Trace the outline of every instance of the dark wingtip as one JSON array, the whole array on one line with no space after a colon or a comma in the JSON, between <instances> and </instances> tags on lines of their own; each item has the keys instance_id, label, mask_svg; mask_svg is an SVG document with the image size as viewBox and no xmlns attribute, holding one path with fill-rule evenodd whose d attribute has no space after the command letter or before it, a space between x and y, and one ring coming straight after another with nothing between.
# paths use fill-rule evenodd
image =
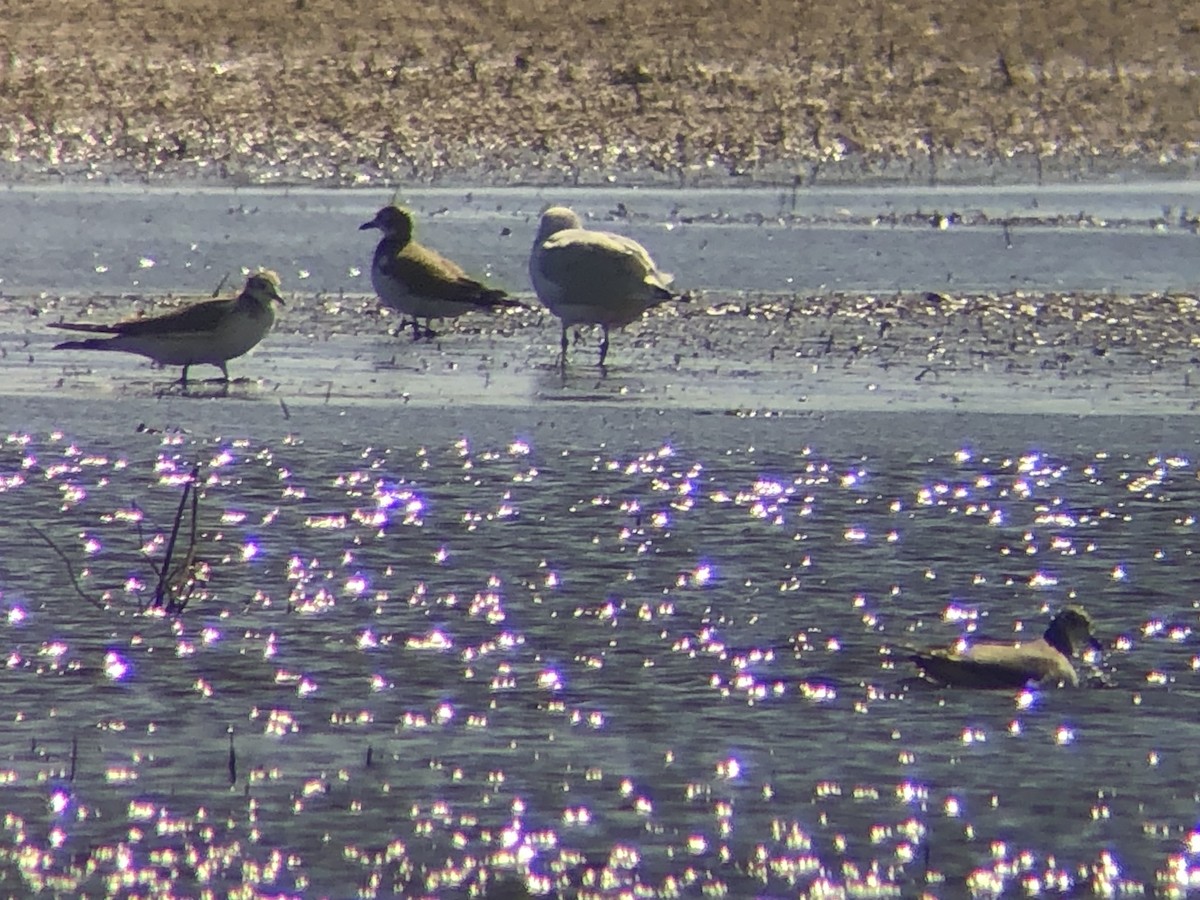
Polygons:
<instances>
[{"instance_id":1,"label":"dark wingtip","mask_svg":"<svg viewBox=\"0 0 1200 900\"><path fill-rule=\"evenodd\" d=\"M509 297L505 291L498 289L490 289L481 293L478 298L479 302L484 305L493 308L501 308L518 307L522 306L521 302Z\"/></svg>"},{"instance_id":2,"label":"dark wingtip","mask_svg":"<svg viewBox=\"0 0 1200 900\"><path fill-rule=\"evenodd\" d=\"M107 343L108 339L94 339L67 341L56 344L50 349L57 350L81 350L104 349L103 345Z\"/></svg>"}]
</instances>

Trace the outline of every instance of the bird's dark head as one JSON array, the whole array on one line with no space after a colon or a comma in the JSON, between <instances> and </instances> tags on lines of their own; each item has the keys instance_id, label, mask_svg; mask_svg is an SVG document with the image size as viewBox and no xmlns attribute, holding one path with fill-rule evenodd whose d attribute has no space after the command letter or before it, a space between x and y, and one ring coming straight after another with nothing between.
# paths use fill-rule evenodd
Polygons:
<instances>
[{"instance_id":1,"label":"bird's dark head","mask_svg":"<svg viewBox=\"0 0 1200 900\"><path fill-rule=\"evenodd\" d=\"M1064 608L1052 619L1044 635L1046 641L1067 656L1076 655L1090 649L1096 649L1099 643L1091 633L1092 621L1087 612L1080 606L1072 605Z\"/></svg>"},{"instance_id":2,"label":"bird's dark head","mask_svg":"<svg viewBox=\"0 0 1200 900\"><path fill-rule=\"evenodd\" d=\"M412 216L407 210L393 205L382 207L372 220L361 225L359 230L378 229L384 232L385 236L399 240L402 244L406 244L412 239L414 227Z\"/></svg>"}]
</instances>

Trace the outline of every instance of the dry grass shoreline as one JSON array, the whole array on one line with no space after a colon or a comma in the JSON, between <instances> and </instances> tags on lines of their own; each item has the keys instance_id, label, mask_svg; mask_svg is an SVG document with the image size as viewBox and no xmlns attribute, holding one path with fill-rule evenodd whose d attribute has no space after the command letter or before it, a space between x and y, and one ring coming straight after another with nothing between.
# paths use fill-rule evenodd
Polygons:
<instances>
[{"instance_id":1,"label":"dry grass shoreline","mask_svg":"<svg viewBox=\"0 0 1200 900\"><path fill-rule=\"evenodd\" d=\"M860 0L836 4L603 0L587 3L445 1L435 7L336 0L190 0L164 8L139 0L30 5L7 0L0 58L0 160L10 178L71 177L211 178L260 183L364 184L453 179L491 183L641 181L712 183L732 178L777 182L825 180L976 181L1098 176L1114 171L1193 175L1200 152L1200 80L1193 51L1200 36L1200 10L1187 0L1055 4L1049 0L1004 0L953 5Z\"/></svg>"}]
</instances>

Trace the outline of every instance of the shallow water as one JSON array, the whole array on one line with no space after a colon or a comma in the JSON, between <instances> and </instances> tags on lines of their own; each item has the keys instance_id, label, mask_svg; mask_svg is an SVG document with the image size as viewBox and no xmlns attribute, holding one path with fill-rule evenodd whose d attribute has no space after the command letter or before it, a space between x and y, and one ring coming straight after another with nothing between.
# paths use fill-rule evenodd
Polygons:
<instances>
[{"instance_id":1,"label":"shallow water","mask_svg":"<svg viewBox=\"0 0 1200 900\"><path fill-rule=\"evenodd\" d=\"M386 198L351 193L14 190L0 313L0 637L9 723L0 768L0 894L278 896L979 896L1050 893L1183 895L1200 883L1195 747L1197 577L1192 566L1198 502L1193 296L1153 293L1200 280L1187 215L1195 190L1180 188L1009 191L805 192L799 211L772 192L625 192L626 216L612 216L613 194L578 192L578 205L645 239L699 296L615 333L608 372L596 371L594 337L573 346L566 375L556 370L557 323L535 310L460 319L430 343L389 336L361 272L370 248L353 227ZM240 264L281 268L288 303L273 335L231 367L235 384L172 388L175 375L123 354L54 353L48 320L117 319L131 308L205 292ZM1081 689L975 693L929 687L892 647L951 641L966 630L1001 637L1036 635L1064 603L1085 603L1107 651ZM422 193L437 245L504 282L518 282L540 192ZM188 471L201 464L199 556L210 578L181 616L141 615ZM931 207L964 211L963 224L938 230L921 221ZM90 257L72 253L80 219L95 233ZM703 215L697 224L671 208L683 198Z\"/></svg>"},{"instance_id":2,"label":"shallow water","mask_svg":"<svg viewBox=\"0 0 1200 900\"><path fill-rule=\"evenodd\" d=\"M271 267L280 273L286 291L333 295L370 293L369 258L378 233L357 230L382 205L396 199L415 210L418 238L459 262L468 272L510 292L530 294L526 262L541 210L552 204L570 204L595 227L617 229L643 242L681 290L730 292L1046 290L1119 291L1185 289L1200 280L1200 256L1193 251L1200 222L1200 187L1194 180L1043 187L906 189L846 188L711 190L524 188L498 189L401 188L397 197L387 191L247 188L239 190L87 185L11 186L0 197L7 215L0 217L0 292L9 295L43 291L88 294L210 292L222 284L236 288L242 268Z\"/></svg>"},{"instance_id":3,"label":"shallow water","mask_svg":"<svg viewBox=\"0 0 1200 900\"><path fill-rule=\"evenodd\" d=\"M112 400L95 422L86 403L24 398L8 405L0 475L9 523L0 533L6 709L4 868L8 889L119 894L243 890L262 894L367 895L793 896L798 892L950 897L1024 891L1183 893L1200 849L1192 762L1200 662L1195 647L1196 441L1188 420L861 413L766 418L576 405L455 409L298 406L284 422L262 403ZM894 643L948 642L967 628L998 636L1041 631L1051 608L1083 601L1096 620L1111 687L1017 693L934 690L885 650ZM129 579L154 580L140 544L169 529L185 471L202 463L201 554L212 580L181 617L136 617ZM111 594L107 613L76 597L62 563L23 523L40 526L81 569L87 595Z\"/></svg>"}]
</instances>

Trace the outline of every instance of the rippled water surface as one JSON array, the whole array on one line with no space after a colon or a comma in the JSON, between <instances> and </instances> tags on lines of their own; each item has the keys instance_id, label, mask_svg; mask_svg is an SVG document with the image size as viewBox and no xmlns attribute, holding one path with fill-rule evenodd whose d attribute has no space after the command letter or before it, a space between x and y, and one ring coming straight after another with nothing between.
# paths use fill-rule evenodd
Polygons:
<instances>
[{"instance_id":1,"label":"rippled water surface","mask_svg":"<svg viewBox=\"0 0 1200 900\"><path fill-rule=\"evenodd\" d=\"M299 408L284 422L270 402L114 403L98 423L83 403L10 405L0 448L0 602L7 726L0 777L4 893L369 896L996 896L1004 892L1182 893L1200 881L1195 766L1197 686L1195 541L1200 493L1191 428L1173 419L857 414L777 418L587 407L471 410ZM948 642L966 630L995 636L1040 633L1051 612L1069 601L1087 605L1104 646L1105 687L999 693L936 689L921 682L892 645ZM209 579L180 616L134 614L147 600L188 472L200 463L199 556Z\"/></svg>"}]
</instances>

